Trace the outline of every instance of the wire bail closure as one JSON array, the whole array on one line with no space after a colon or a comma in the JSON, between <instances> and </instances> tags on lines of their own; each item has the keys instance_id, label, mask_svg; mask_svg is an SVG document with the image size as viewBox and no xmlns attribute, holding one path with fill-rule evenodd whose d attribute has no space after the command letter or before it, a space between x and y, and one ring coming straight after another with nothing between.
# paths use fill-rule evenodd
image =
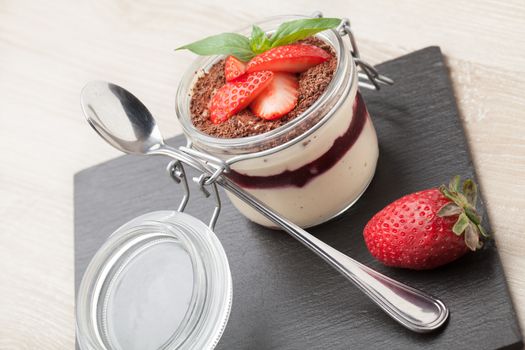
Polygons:
<instances>
[{"instance_id":1,"label":"wire bail closure","mask_svg":"<svg viewBox=\"0 0 525 350\"><path fill-rule=\"evenodd\" d=\"M357 43L354 35L351 29L349 18L342 18L340 23L336 30L341 37L348 36L350 41L351 47L350 51L355 63L361 70L358 74L359 79L359 86L373 90L380 90L381 85L393 85L394 81L390 78L380 74L372 65L361 59ZM322 18L323 14L319 11L316 11L310 16L316 18Z\"/></svg>"},{"instance_id":2,"label":"wire bail closure","mask_svg":"<svg viewBox=\"0 0 525 350\"><path fill-rule=\"evenodd\" d=\"M215 200L215 207L208 225L213 230L214 230L221 208L221 202L217 187L215 180L209 181L211 177L209 174L201 173L201 175L192 179L199 187L207 199L213 193ZM177 210L179 212L184 212L190 197L190 191L186 174L183 164L180 160L172 160L167 167L167 171L170 177L178 184L183 184L184 194ZM205 187L211 186L212 190L211 192Z\"/></svg>"}]
</instances>

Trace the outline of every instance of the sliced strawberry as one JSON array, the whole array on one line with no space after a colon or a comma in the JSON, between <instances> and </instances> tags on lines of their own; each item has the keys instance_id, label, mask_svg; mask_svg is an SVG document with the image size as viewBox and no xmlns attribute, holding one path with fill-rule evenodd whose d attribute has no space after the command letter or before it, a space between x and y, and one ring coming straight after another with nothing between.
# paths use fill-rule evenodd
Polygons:
<instances>
[{"instance_id":1,"label":"sliced strawberry","mask_svg":"<svg viewBox=\"0 0 525 350\"><path fill-rule=\"evenodd\" d=\"M226 81L231 81L244 74L246 70L246 64L233 56L228 56L225 61L225 75Z\"/></svg>"},{"instance_id":2,"label":"sliced strawberry","mask_svg":"<svg viewBox=\"0 0 525 350\"><path fill-rule=\"evenodd\" d=\"M246 66L246 71L249 73L258 71L269 70L275 72L290 72L294 73L306 71L309 68L326 61L331 57L327 52L317 46L302 44L294 44L290 45L280 46L269 50L253 58Z\"/></svg>"},{"instance_id":3,"label":"sliced strawberry","mask_svg":"<svg viewBox=\"0 0 525 350\"><path fill-rule=\"evenodd\" d=\"M268 85L272 80L274 73L267 71L262 71L244 75L232 82L228 82L218 90L212 99L210 109L210 118L213 123L218 124L225 121L237 112L248 106Z\"/></svg>"},{"instance_id":4,"label":"sliced strawberry","mask_svg":"<svg viewBox=\"0 0 525 350\"><path fill-rule=\"evenodd\" d=\"M294 74L280 72L278 73L274 73L274 77L266 89L254 99L250 106L251 110L259 117L269 120L276 119L288 113L296 106L298 98L298 91L299 85L297 79Z\"/></svg>"}]
</instances>

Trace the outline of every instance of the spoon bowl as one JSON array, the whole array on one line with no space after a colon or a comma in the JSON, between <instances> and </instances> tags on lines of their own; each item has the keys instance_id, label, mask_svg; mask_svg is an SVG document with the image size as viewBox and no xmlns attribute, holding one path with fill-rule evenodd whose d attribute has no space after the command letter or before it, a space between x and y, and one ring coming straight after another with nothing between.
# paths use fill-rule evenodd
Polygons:
<instances>
[{"instance_id":1,"label":"spoon bowl","mask_svg":"<svg viewBox=\"0 0 525 350\"><path fill-rule=\"evenodd\" d=\"M81 105L85 116L88 122L100 136L113 146L123 152L131 154L147 154L165 144L155 120L150 112L142 102L131 93L118 85L101 81L94 81L87 84L81 92Z\"/></svg>"}]
</instances>

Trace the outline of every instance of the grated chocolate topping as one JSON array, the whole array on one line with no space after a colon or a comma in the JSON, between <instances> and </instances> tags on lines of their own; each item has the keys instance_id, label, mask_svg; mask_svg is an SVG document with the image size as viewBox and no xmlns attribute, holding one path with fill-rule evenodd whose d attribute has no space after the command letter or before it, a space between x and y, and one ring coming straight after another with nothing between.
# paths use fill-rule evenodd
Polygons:
<instances>
[{"instance_id":1,"label":"grated chocolate topping","mask_svg":"<svg viewBox=\"0 0 525 350\"><path fill-rule=\"evenodd\" d=\"M325 91L333 77L337 64L337 60L331 46L318 38L313 37L300 42L317 46L328 52L332 57L327 61L313 67L304 72L298 74L299 89L298 102L295 108L281 118L273 120L265 120L256 116L248 107L242 110L221 124L215 124L210 120L208 111L212 98L218 89L226 83L224 72L224 60L219 61L210 68L208 72L203 72L193 86L190 107L192 122L195 127L206 134L220 138L235 138L251 136L261 134L277 128L296 118L309 108Z\"/></svg>"}]
</instances>

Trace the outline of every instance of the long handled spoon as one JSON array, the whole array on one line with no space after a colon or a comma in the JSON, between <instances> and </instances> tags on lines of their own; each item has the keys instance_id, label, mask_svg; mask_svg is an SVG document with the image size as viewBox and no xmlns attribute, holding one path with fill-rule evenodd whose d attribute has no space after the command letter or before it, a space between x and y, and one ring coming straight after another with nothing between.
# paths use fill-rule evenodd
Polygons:
<instances>
[{"instance_id":1,"label":"long handled spoon","mask_svg":"<svg viewBox=\"0 0 525 350\"><path fill-rule=\"evenodd\" d=\"M390 316L408 329L421 333L432 331L443 325L448 318L449 312L443 302L424 293L381 274L336 250L293 223L279 215L223 175L217 178L216 183L237 196L280 227L323 259L357 286ZM116 148L128 154L163 155L177 159L205 173L210 173L210 168L179 150L166 145L153 117L146 107L131 93L119 86L105 82L91 82L84 87L81 94L81 104L88 122L103 139Z\"/></svg>"}]
</instances>

